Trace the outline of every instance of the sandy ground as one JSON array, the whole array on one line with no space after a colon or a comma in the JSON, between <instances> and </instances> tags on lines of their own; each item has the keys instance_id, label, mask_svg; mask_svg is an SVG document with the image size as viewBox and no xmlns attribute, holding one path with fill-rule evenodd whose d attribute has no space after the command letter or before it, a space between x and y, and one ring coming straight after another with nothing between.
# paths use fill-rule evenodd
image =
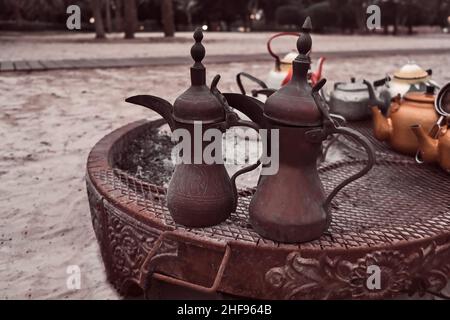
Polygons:
<instances>
[{"instance_id":1,"label":"sandy ground","mask_svg":"<svg viewBox=\"0 0 450 320\"><path fill-rule=\"evenodd\" d=\"M188 66L172 67L62 71L0 74L0 213L0 299L94 298L99 299L117 299L117 295L105 280L104 271L91 223L84 181L86 159L90 150L99 139L114 129L136 120L155 117L155 114L143 108L129 105L123 101L127 97L136 94L153 94L161 96L172 102L188 85ZM361 59L328 61L324 71L325 76L335 81L348 79L351 75L364 76L372 80L380 77L406 61L406 56L377 59ZM208 80L216 73L223 75L219 87L224 91L237 91L234 79L236 72L244 70L264 79L271 64L236 64L208 65ZM424 66L434 68L436 80L442 83L450 80L450 55L425 56L412 57ZM80 290L69 290L66 285L67 269L69 265L78 265L81 269L82 281Z\"/></svg>"},{"instance_id":2,"label":"sandy ground","mask_svg":"<svg viewBox=\"0 0 450 320\"><path fill-rule=\"evenodd\" d=\"M183 56L189 52L190 47L185 44L192 42L192 32L178 32L173 39L164 39L160 33L138 33L136 40L123 40L121 34L112 34L107 41L96 41L93 34L67 31L63 33L16 33L6 32L0 33L0 61L11 60L31 60L44 59L49 60L95 58L156 57ZM371 36L351 35L314 35L314 50L321 52L359 50L407 49L426 48L432 49L441 48L450 48L450 34L426 34L413 36L387 36L375 35ZM274 33L243 33L233 32L227 33L205 32L204 41L208 54L237 54L266 53L266 41ZM274 51L285 52L295 48L296 37L285 37L274 40Z\"/></svg>"}]
</instances>

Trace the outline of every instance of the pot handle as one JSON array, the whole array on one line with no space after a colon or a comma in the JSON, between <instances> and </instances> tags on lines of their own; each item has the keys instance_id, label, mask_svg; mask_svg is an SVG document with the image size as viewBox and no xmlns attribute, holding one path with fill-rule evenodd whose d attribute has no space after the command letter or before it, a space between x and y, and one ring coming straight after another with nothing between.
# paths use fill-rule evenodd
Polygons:
<instances>
[{"instance_id":1,"label":"pot handle","mask_svg":"<svg viewBox=\"0 0 450 320\"><path fill-rule=\"evenodd\" d=\"M268 88L266 84L261 80L245 72L241 72L236 75L236 81L239 88L242 94L245 95L246 93L244 86L243 86L241 77L243 76L259 85L262 89L266 89Z\"/></svg>"},{"instance_id":2,"label":"pot handle","mask_svg":"<svg viewBox=\"0 0 450 320\"><path fill-rule=\"evenodd\" d=\"M240 119L237 113L235 113L228 103L224 95L217 89L217 85L220 79L220 75L216 75L213 79L211 86L211 91L216 97L223 107L225 112L225 121L217 124L217 127L225 130L231 127L240 126L248 127L253 129L258 132L261 128L259 125L253 122ZM236 178L240 175L253 170L257 168L261 164L261 160L259 158L258 161L255 163L239 170L231 177L231 181L234 194L235 195L234 200L235 200L234 207L236 207L237 203L237 195L238 197L236 182Z\"/></svg>"},{"instance_id":3,"label":"pot handle","mask_svg":"<svg viewBox=\"0 0 450 320\"><path fill-rule=\"evenodd\" d=\"M205 293L215 293L219 287L231 254L231 247L226 243L224 254L213 282L210 287L200 285L155 272L155 270L160 258L178 257L178 251L175 253L157 253L163 248L165 243L166 238L173 238L169 241L176 242L177 234L173 231L166 231L160 234L153 247L148 253L140 269L139 285L144 290L144 294L146 298L149 287L150 279L152 278L169 283Z\"/></svg>"},{"instance_id":4,"label":"pot handle","mask_svg":"<svg viewBox=\"0 0 450 320\"><path fill-rule=\"evenodd\" d=\"M276 38L284 36L295 36L297 37L301 34L297 32L281 32L279 33L278 33L269 38L269 39L267 42L267 49L269 53L275 60L276 67L277 71L279 71L281 62L279 55L275 54L272 50L271 45L272 41Z\"/></svg>"},{"instance_id":5,"label":"pot handle","mask_svg":"<svg viewBox=\"0 0 450 320\"><path fill-rule=\"evenodd\" d=\"M230 128L239 126L246 127L253 129L257 132L262 128L257 124L255 122L243 120L239 118L238 114L232 111L226 111L226 120L215 125L217 128L223 131ZM239 170L232 175L230 179L232 186L234 197L234 208L236 208L238 195L237 187L236 182L237 177L243 174L251 171L257 168L261 163L261 159L258 159L256 163L247 166Z\"/></svg>"},{"instance_id":6,"label":"pot handle","mask_svg":"<svg viewBox=\"0 0 450 320\"><path fill-rule=\"evenodd\" d=\"M261 163L261 159L258 159L256 163L252 164L241 169L234 173L230 178L233 189L233 191L235 195L235 207L237 203L237 197L238 195L236 181L237 177L243 174L251 171L257 168ZM233 127L240 126L247 127L253 129L257 132L259 132L260 128L260 126L253 122L240 119L235 112L231 117L227 119L228 125L228 127Z\"/></svg>"},{"instance_id":7,"label":"pot handle","mask_svg":"<svg viewBox=\"0 0 450 320\"><path fill-rule=\"evenodd\" d=\"M334 89L335 90L336 90L338 86L344 84L343 82L335 82L333 87Z\"/></svg>"},{"instance_id":8,"label":"pot handle","mask_svg":"<svg viewBox=\"0 0 450 320\"><path fill-rule=\"evenodd\" d=\"M276 92L276 89L269 88L266 88L262 89L254 89L251 91L252 97L256 97L261 94L261 95L265 95L266 97L270 97L272 94Z\"/></svg>"},{"instance_id":9,"label":"pot handle","mask_svg":"<svg viewBox=\"0 0 450 320\"><path fill-rule=\"evenodd\" d=\"M325 200L324 205L325 208L328 212L330 204L332 200L343 187L365 175L372 168L375 163L375 154L374 149L372 145L369 140L357 131L346 127L330 127L327 131L327 135L334 134L340 134L348 136L355 140L358 143L366 150L368 158L366 164L362 170L342 181L339 185L335 187Z\"/></svg>"},{"instance_id":10,"label":"pot handle","mask_svg":"<svg viewBox=\"0 0 450 320\"><path fill-rule=\"evenodd\" d=\"M333 189L324 202L324 208L328 212L331 201L341 189L350 183L358 179L364 175L372 168L375 163L375 152L373 147L367 138L357 131L346 127L340 127L338 123L332 118L328 110L328 106L324 100L320 95L319 92L327 80L322 78L312 89L312 96L324 117L323 131L319 130L313 131L311 133L311 138L319 140L333 134L339 134L346 135L353 139L358 143L363 146L367 153L368 158L366 166L362 170L346 179Z\"/></svg>"}]
</instances>

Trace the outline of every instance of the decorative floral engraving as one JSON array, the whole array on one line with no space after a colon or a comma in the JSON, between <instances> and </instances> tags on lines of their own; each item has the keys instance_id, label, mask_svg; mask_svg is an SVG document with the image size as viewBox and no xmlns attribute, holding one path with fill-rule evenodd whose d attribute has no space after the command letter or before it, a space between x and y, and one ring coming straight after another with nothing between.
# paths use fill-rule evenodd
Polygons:
<instances>
[{"instance_id":1,"label":"decorative floral engraving","mask_svg":"<svg viewBox=\"0 0 450 320\"><path fill-rule=\"evenodd\" d=\"M131 221L124 221L120 218L116 216L108 209L107 225L108 223L108 234L112 257L113 272L118 280L117 287L121 287L124 279L131 278L138 281L142 264L158 238L160 233L156 230L149 228L144 230L137 226L133 225ZM167 248L160 247L158 254L162 254Z\"/></svg>"},{"instance_id":2,"label":"decorative floral engraving","mask_svg":"<svg viewBox=\"0 0 450 320\"><path fill-rule=\"evenodd\" d=\"M91 218L94 232L98 240L101 241L102 236L103 232L103 229L101 221L103 210L103 206L102 197L98 194L96 190L92 188L90 182L87 182L87 191L90 208L91 214Z\"/></svg>"},{"instance_id":3,"label":"decorative floral engraving","mask_svg":"<svg viewBox=\"0 0 450 320\"><path fill-rule=\"evenodd\" d=\"M105 264L107 268L110 268L111 280L116 288L122 292L125 281L130 281L137 283L140 277L141 268L142 264L154 245L160 234L160 231L144 225L123 213L116 210L110 205L107 202L104 207L105 221L105 225L103 226L97 222L101 221L98 217L98 211L94 209L92 212L94 229L105 228L107 248L102 248L102 254L105 260L106 254L110 259L110 263ZM176 254L178 248L175 242L165 240L154 257L155 258L160 255L170 253ZM91 200L91 204L96 202Z\"/></svg>"},{"instance_id":4,"label":"decorative floral engraving","mask_svg":"<svg viewBox=\"0 0 450 320\"><path fill-rule=\"evenodd\" d=\"M405 262L406 260L405 256L397 251L376 251L376 252L368 254L365 257L358 260L349 277L352 297L359 298L368 298L380 299L386 296L394 296L406 291L410 287L411 283ZM380 280L381 280L380 289L369 289L366 284L369 276L368 271L370 266L377 266L381 269Z\"/></svg>"},{"instance_id":5,"label":"decorative floral engraving","mask_svg":"<svg viewBox=\"0 0 450 320\"><path fill-rule=\"evenodd\" d=\"M387 250L374 251L352 261L341 255L331 257L324 255L317 259L303 258L300 252L293 252L288 255L285 266L272 268L266 274L265 279L271 287L276 289L275 296L287 299L321 299L354 298L383 298L392 297L402 293L417 293L422 294L429 290L439 293L446 285L450 275L450 244L438 245L433 242L427 247L417 249L406 256L397 251ZM381 284L380 289L368 289L367 280L370 275L367 268L373 265L378 266L381 271Z\"/></svg>"},{"instance_id":6,"label":"decorative floral engraving","mask_svg":"<svg viewBox=\"0 0 450 320\"><path fill-rule=\"evenodd\" d=\"M430 245L417 251L410 256L412 261L411 266L409 269L409 273L412 279L412 285L410 289L410 294L417 293L422 295L427 291L438 293L442 291L447 285L450 278L450 244L449 242L439 245L433 242Z\"/></svg>"},{"instance_id":7,"label":"decorative floral engraving","mask_svg":"<svg viewBox=\"0 0 450 320\"><path fill-rule=\"evenodd\" d=\"M388 298L402 293L423 294L429 292L440 293L446 286L450 276L450 239L441 238L439 242L432 242L425 245L415 244L409 249L402 247L401 251L389 250L377 250L357 256L343 250L337 255L329 256L325 254L312 258L302 257L300 252L292 252L288 257L284 266L272 268L265 275L266 282L274 290L270 290L275 298L293 299L362 298ZM109 279L121 293L127 280L138 284L143 261L153 247L161 232L132 218L128 214L117 209L107 202L102 197L88 181L87 187L93 225L107 270ZM381 271L381 288L377 290L367 288L367 279L370 275L367 271L367 266L377 265ZM152 259L158 264L158 258L166 254L176 256L178 249L177 242L166 239Z\"/></svg>"}]
</instances>

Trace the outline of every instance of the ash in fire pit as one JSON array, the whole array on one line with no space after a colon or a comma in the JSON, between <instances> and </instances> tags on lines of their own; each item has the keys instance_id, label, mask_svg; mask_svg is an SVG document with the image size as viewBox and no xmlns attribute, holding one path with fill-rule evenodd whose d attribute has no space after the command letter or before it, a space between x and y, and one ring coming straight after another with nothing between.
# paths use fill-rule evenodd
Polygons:
<instances>
[{"instance_id":1,"label":"ash in fire pit","mask_svg":"<svg viewBox=\"0 0 450 320\"><path fill-rule=\"evenodd\" d=\"M139 131L115 156L114 167L124 171L142 181L166 187L174 169L174 165L171 159L171 152L176 143L170 140L172 136L167 125L158 128L152 127L146 127L143 131ZM224 154L231 158L245 159L253 163L258 156L258 148L249 148L253 151L246 150L246 144L245 139L235 132L235 129L230 129L228 133L223 136L224 142ZM327 159L325 163L346 159L351 159L355 157L348 157L345 151L345 146L340 146L341 150L336 146L332 146L327 155ZM238 178L238 187L243 188L251 187L255 186L259 175L260 167L252 174L245 174ZM249 164L227 164L224 165L231 176L238 170ZM250 134L250 144L254 147L256 143L256 138ZM253 133L251 129L246 134Z\"/></svg>"},{"instance_id":2,"label":"ash in fire pit","mask_svg":"<svg viewBox=\"0 0 450 320\"><path fill-rule=\"evenodd\" d=\"M174 166L171 160L171 152L175 143L171 141L171 135L163 128L156 128L152 127L148 128L135 138L130 141L123 149L118 156L114 166L144 181L166 186L170 179Z\"/></svg>"}]
</instances>

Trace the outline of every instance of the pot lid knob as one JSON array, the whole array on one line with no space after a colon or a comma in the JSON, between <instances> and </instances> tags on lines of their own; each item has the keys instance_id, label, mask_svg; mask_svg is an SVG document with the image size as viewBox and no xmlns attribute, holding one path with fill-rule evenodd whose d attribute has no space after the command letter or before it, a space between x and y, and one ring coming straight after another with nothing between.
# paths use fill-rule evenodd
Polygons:
<instances>
[{"instance_id":1,"label":"pot lid knob","mask_svg":"<svg viewBox=\"0 0 450 320\"><path fill-rule=\"evenodd\" d=\"M203 38L203 34L201 29L197 28L194 33L193 37L195 41L195 43L191 48L191 56L195 62L194 66L195 65L203 67L202 63L201 63L203 59L205 56L205 49L202 43L201 42Z\"/></svg>"},{"instance_id":2,"label":"pot lid knob","mask_svg":"<svg viewBox=\"0 0 450 320\"><path fill-rule=\"evenodd\" d=\"M311 86L308 82L308 72L311 63L310 56L312 45L312 41L310 33L312 29L311 19L307 17L301 29L301 32L296 42L298 54L292 63L292 77L290 81L267 99L265 104L264 111L264 116L272 121L280 124L301 127L321 126L323 117L311 94Z\"/></svg>"},{"instance_id":3,"label":"pot lid knob","mask_svg":"<svg viewBox=\"0 0 450 320\"><path fill-rule=\"evenodd\" d=\"M303 25L301 29L303 31L302 32L297 40L296 44L299 54L296 59L298 61L303 61L305 60L306 62L310 63L310 59L309 55L311 50L312 44L312 40L310 34L312 30L312 26L310 17L308 16L305 20Z\"/></svg>"},{"instance_id":4,"label":"pot lid knob","mask_svg":"<svg viewBox=\"0 0 450 320\"><path fill-rule=\"evenodd\" d=\"M205 56L205 48L201 42L203 38L203 33L201 28L197 28L194 33L193 37L195 41L194 45L192 45L190 53L193 60L194 60L194 64L191 69L191 79L192 85L201 85L206 83L206 70L202 62Z\"/></svg>"},{"instance_id":5,"label":"pot lid knob","mask_svg":"<svg viewBox=\"0 0 450 320\"><path fill-rule=\"evenodd\" d=\"M193 35L195 42L191 48L190 53L194 63L190 69L191 82L191 86L174 101L173 116L177 122L193 124L196 121L200 121L206 124L219 122L225 120L225 111L222 105L216 97L210 90L206 84L206 69L202 62L205 56L205 48L202 43L203 35L201 28L197 28Z\"/></svg>"}]
</instances>

